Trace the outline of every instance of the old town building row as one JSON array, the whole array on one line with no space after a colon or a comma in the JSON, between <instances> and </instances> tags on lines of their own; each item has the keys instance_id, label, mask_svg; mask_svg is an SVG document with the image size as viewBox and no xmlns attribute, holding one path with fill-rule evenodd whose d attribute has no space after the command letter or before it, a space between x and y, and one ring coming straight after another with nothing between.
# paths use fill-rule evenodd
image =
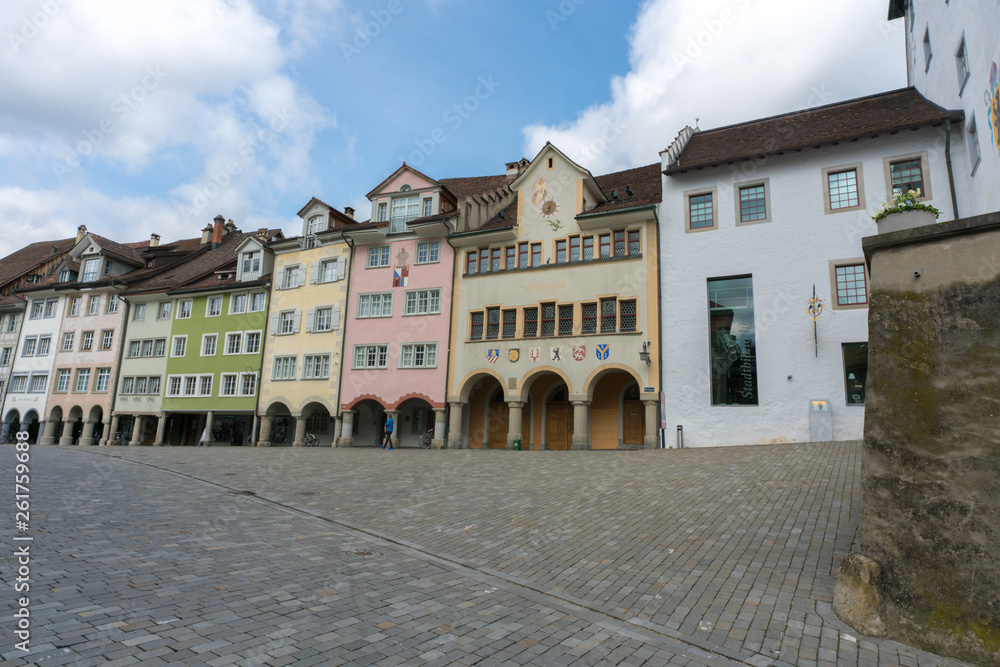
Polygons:
<instances>
[{"instance_id":1,"label":"old town building row","mask_svg":"<svg viewBox=\"0 0 1000 667\"><path fill-rule=\"evenodd\" d=\"M219 216L196 239L119 243L80 228L76 238L35 244L0 260L0 395L4 434L26 429L39 443L162 445L277 445L374 446L382 441L386 417L393 416L399 446L415 446L421 438L452 448L604 449L860 438L867 364L867 274L860 238L878 232L869 215L896 192L915 189L949 221L971 200L970 170L950 167L944 156L972 155L965 133L944 133L964 123L964 113L943 109L910 88L708 131L685 128L654 164L596 177L551 144L496 176L437 180L404 164L366 195L372 207L365 221L314 198L299 211L301 234L290 238L275 228L246 232Z\"/></svg>"}]
</instances>

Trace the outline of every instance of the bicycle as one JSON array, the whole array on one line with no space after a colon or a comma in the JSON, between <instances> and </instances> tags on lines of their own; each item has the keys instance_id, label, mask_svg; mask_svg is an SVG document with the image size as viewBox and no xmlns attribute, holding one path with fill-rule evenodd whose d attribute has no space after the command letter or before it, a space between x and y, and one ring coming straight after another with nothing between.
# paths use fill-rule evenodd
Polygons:
<instances>
[{"instance_id":1,"label":"bicycle","mask_svg":"<svg viewBox=\"0 0 1000 667\"><path fill-rule=\"evenodd\" d=\"M6 433L0 434L0 445L9 444L14 444L15 440L10 431Z\"/></svg>"},{"instance_id":2,"label":"bicycle","mask_svg":"<svg viewBox=\"0 0 1000 667\"><path fill-rule=\"evenodd\" d=\"M304 446L309 447L313 447L318 445L318 437L313 433L306 433L303 438Z\"/></svg>"},{"instance_id":3,"label":"bicycle","mask_svg":"<svg viewBox=\"0 0 1000 667\"><path fill-rule=\"evenodd\" d=\"M429 428L428 430L419 436L418 441L419 446L424 449L427 449L431 447L431 443L434 437L434 428Z\"/></svg>"},{"instance_id":4,"label":"bicycle","mask_svg":"<svg viewBox=\"0 0 1000 667\"><path fill-rule=\"evenodd\" d=\"M125 433L120 431L115 434L114 443L117 446L128 446L129 442L129 436Z\"/></svg>"}]
</instances>

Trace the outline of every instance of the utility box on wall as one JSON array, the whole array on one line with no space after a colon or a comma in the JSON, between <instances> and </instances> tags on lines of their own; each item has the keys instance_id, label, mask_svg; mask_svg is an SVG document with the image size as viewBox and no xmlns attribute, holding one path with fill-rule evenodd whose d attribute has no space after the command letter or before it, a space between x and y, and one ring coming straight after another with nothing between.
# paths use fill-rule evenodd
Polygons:
<instances>
[{"instance_id":1,"label":"utility box on wall","mask_svg":"<svg viewBox=\"0 0 1000 667\"><path fill-rule=\"evenodd\" d=\"M829 401L825 400L811 400L810 405L809 417L810 423L810 440L813 442L827 442L833 440L833 419Z\"/></svg>"}]
</instances>

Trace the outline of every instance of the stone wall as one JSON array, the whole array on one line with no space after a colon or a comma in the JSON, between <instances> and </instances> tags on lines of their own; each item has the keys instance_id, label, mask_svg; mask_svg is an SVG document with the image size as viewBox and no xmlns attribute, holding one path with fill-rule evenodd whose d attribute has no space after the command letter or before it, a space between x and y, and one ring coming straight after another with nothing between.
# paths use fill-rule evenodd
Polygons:
<instances>
[{"instance_id":1,"label":"stone wall","mask_svg":"<svg viewBox=\"0 0 1000 667\"><path fill-rule=\"evenodd\" d=\"M861 518L853 554L842 564L834 606L841 618L860 630L888 636L931 651L981 663L1000 665L1000 212L865 239L864 245L871 272L869 348Z\"/></svg>"}]
</instances>

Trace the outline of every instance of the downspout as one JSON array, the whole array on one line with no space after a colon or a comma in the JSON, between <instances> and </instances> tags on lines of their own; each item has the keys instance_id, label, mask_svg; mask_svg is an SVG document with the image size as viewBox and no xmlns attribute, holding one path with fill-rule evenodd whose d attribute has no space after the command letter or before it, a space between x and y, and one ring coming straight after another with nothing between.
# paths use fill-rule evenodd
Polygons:
<instances>
[{"instance_id":1,"label":"downspout","mask_svg":"<svg viewBox=\"0 0 1000 667\"><path fill-rule=\"evenodd\" d=\"M268 296L263 329L260 356L260 363L256 391L256 398L251 431L251 440L252 446L256 446L258 441L256 432L258 423L258 416L263 376L263 366L264 350L265 346L263 342L265 335L269 335L270 311L272 298L271 293L271 285L273 285L274 271L274 264L272 258L272 268L271 272L272 280L268 283L266 292Z\"/></svg>"},{"instance_id":2,"label":"downspout","mask_svg":"<svg viewBox=\"0 0 1000 667\"><path fill-rule=\"evenodd\" d=\"M449 312L449 321L446 368L445 406L448 410L448 396L450 384L450 369L452 336L454 321L454 309L450 303ZM453 303L456 298L456 290L455 286L457 282L455 278L456 268L456 259L459 255L457 248L450 242L450 232L444 238L453 251L452 285L450 302ZM450 414L445 422L444 444L442 448L447 448L448 438L448 429L450 422ZM456 221L456 231L458 225Z\"/></svg>"},{"instance_id":3,"label":"downspout","mask_svg":"<svg viewBox=\"0 0 1000 667\"><path fill-rule=\"evenodd\" d=\"M950 148L951 140L951 119L945 119L946 137L946 144L945 151L947 170L949 182L951 198L953 209L954 219L958 220L960 216L957 206L957 200L954 182L953 171Z\"/></svg>"},{"instance_id":4,"label":"downspout","mask_svg":"<svg viewBox=\"0 0 1000 667\"><path fill-rule=\"evenodd\" d=\"M347 282L345 286L345 298L343 310L344 324L341 334L340 357L340 369L338 381L337 404L335 407L335 418L341 420L341 439L343 436L343 421L341 408L342 402L342 388L345 365L344 349L346 341L347 327L349 319L348 314L350 302L350 289L351 277L354 266L355 257L354 256L355 246L351 238L346 236L343 229L340 231L341 240L346 241L350 249L349 257L350 261L345 270L346 278ZM332 446L337 448L337 443L333 441Z\"/></svg>"},{"instance_id":5,"label":"downspout","mask_svg":"<svg viewBox=\"0 0 1000 667\"><path fill-rule=\"evenodd\" d=\"M662 294L662 261L663 253L661 253L659 218L658 214L659 206L653 209L656 226L657 281L656 290L657 299L656 308L656 315L658 323L658 363L659 377L656 384L660 389L660 395L665 391L662 385L664 375L663 360L663 335L664 323L661 312ZM659 426L657 430L660 434L660 447L666 448L665 432ZM660 416L661 425L665 420L665 414Z\"/></svg>"},{"instance_id":6,"label":"downspout","mask_svg":"<svg viewBox=\"0 0 1000 667\"><path fill-rule=\"evenodd\" d=\"M108 416L109 420L113 420L117 393L117 381L122 370L122 364L125 346L126 334L129 318L130 302L123 296L119 295L119 300L125 304L122 316L122 324L115 373L113 373L111 383L109 388L110 394L110 400ZM109 441L114 434L109 433L103 434L106 445ZM160 418L162 418L162 403L161 405ZM108 421L109 431L111 422L112 421Z\"/></svg>"}]
</instances>

